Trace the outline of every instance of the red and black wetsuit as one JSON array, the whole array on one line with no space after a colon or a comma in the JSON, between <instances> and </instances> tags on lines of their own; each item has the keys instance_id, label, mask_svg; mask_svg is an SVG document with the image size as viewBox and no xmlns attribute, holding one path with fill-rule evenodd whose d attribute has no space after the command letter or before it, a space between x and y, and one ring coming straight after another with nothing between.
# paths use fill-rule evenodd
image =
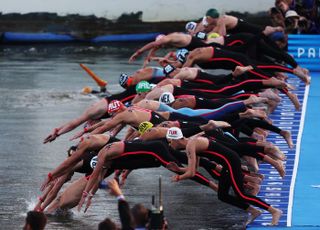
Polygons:
<instances>
[{"instance_id":1,"label":"red and black wetsuit","mask_svg":"<svg viewBox=\"0 0 320 230\"><path fill-rule=\"evenodd\" d=\"M252 60L247 56L243 54L219 48L219 47L216 48L212 47L212 57L205 62L197 63L201 68L207 69L223 69L234 70L238 66L248 66L250 65L254 68L246 73L250 74L256 78L265 79L272 77L269 73L276 72L282 72L293 73L293 69L281 65L275 64L263 63ZM263 71L269 71L267 73Z\"/></svg>"},{"instance_id":2,"label":"red and black wetsuit","mask_svg":"<svg viewBox=\"0 0 320 230\"><path fill-rule=\"evenodd\" d=\"M230 204L245 210L249 207L249 204L262 208L266 210L271 206L264 201L257 197L252 195L246 194L243 187L243 176L241 168L241 162L240 158L237 153L230 149L220 144L215 141L209 141L209 145L207 150L197 153L197 155L205 157L218 163L222 165L223 167L219 181L218 198L222 201ZM230 187L232 187L236 195L236 196L229 195L229 191Z\"/></svg>"}]
</instances>

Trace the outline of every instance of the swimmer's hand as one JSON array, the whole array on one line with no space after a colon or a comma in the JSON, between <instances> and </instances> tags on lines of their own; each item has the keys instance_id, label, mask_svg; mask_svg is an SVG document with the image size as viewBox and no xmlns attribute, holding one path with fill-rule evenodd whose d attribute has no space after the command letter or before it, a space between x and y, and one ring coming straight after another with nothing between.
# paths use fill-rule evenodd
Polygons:
<instances>
[{"instance_id":1,"label":"swimmer's hand","mask_svg":"<svg viewBox=\"0 0 320 230\"><path fill-rule=\"evenodd\" d=\"M140 54L140 52L138 51L134 53L129 59L129 63L131 63L135 61L136 59Z\"/></svg>"},{"instance_id":2,"label":"swimmer's hand","mask_svg":"<svg viewBox=\"0 0 320 230\"><path fill-rule=\"evenodd\" d=\"M44 139L43 144L47 144L46 143L54 141L59 135L58 134L59 129L56 128Z\"/></svg>"},{"instance_id":3,"label":"swimmer's hand","mask_svg":"<svg viewBox=\"0 0 320 230\"><path fill-rule=\"evenodd\" d=\"M83 130L79 132L69 139L71 141L79 138L83 136L85 132L84 130Z\"/></svg>"},{"instance_id":4,"label":"swimmer's hand","mask_svg":"<svg viewBox=\"0 0 320 230\"><path fill-rule=\"evenodd\" d=\"M83 205L86 201L87 197L88 198L86 206L84 212L86 212L91 204L91 200L93 196L92 194L85 191L82 194L81 200L80 200L77 208L78 212L80 212Z\"/></svg>"}]
</instances>

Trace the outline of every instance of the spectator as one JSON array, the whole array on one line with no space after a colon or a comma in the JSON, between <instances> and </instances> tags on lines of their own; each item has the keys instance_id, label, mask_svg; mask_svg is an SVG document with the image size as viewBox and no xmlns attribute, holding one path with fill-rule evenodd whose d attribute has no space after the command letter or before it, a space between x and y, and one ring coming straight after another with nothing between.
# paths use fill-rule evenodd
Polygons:
<instances>
[{"instance_id":1,"label":"spectator","mask_svg":"<svg viewBox=\"0 0 320 230\"><path fill-rule=\"evenodd\" d=\"M25 230L42 230L45 228L47 221L47 219L43 212L31 211L30 210L27 214L26 221L25 219L25 224L23 228Z\"/></svg>"},{"instance_id":2,"label":"spectator","mask_svg":"<svg viewBox=\"0 0 320 230\"><path fill-rule=\"evenodd\" d=\"M131 210L131 212L133 216L135 224L136 225L135 230L145 230L148 222L149 211L144 205L140 204L136 204Z\"/></svg>"},{"instance_id":3,"label":"spectator","mask_svg":"<svg viewBox=\"0 0 320 230\"><path fill-rule=\"evenodd\" d=\"M290 10L286 12L285 17L285 28L287 33L292 34L297 34L299 32L298 28L298 24L300 16L298 15L296 11Z\"/></svg>"},{"instance_id":4,"label":"spectator","mask_svg":"<svg viewBox=\"0 0 320 230\"><path fill-rule=\"evenodd\" d=\"M98 228L98 230L118 230L117 226L116 225L111 219L107 218L106 219L99 223Z\"/></svg>"}]
</instances>

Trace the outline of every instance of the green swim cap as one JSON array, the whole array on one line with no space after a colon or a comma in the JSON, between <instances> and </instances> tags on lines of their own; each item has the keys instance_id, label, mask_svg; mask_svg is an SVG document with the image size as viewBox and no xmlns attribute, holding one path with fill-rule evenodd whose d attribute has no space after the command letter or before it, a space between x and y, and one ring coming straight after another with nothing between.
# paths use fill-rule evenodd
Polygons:
<instances>
[{"instance_id":1,"label":"green swim cap","mask_svg":"<svg viewBox=\"0 0 320 230\"><path fill-rule=\"evenodd\" d=\"M151 89L151 88L150 84L146 81L141 81L136 85L136 89L135 87L137 93L141 93L150 91Z\"/></svg>"},{"instance_id":2,"label":"green swim cap","mask_svg":"<svg viewBox=\"0 0 320 230\"><path fill-rule=\"evenodd\" d=\"M219 13L216 9L212 8L210 9L206 12L206 16L209 16L213 18L218 18L219 17Z\"/></svg>"}]
</instances>

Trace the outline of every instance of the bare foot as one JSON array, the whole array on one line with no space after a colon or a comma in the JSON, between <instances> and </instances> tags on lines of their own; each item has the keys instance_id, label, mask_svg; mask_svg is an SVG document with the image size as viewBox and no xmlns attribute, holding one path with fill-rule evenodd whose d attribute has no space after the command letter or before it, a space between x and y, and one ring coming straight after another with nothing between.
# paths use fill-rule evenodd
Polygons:
<instances>
[{"instance_id":1,"label":"bare foot","mask_svg":"<svg viewBox=\"0 0 320 230\"><path fill-rule=\"evenodd\" d=\"M239 76L248 71L253 69L253 67L251 66L236 66L235 70L234 70L232 75L235 77Z\"/></svg>"},{"instance_id":2,"label":"bare foot","mask_svg":"<svg viewBox=\"0 0 320 230\"><path fill-rule=\"evenodd\" d=\"M270 89L266 89L265 91L259 93L259 96L262 97L269 98L267 99L273 100L277 102L280 102L281 100L281 98L275 93Z\"/></svg>"},{"instance_id":3,"label":"bare foot","mask_svg":"<svg viewBox=\"0 0 320 230\"><path fill-rule=\"evenodd\" d=\"M285 171L282 161L277 161L275 166L274 164L274 166L277 170L279 174L281 177L282 178L284 178L285 174Z\"/></svg>"},{"instance_id":4,"label":"bare foot","mask_svg":"<svg viewBox=\"0 0 320 230\"><path fill-rule=\"evenodd\" d=\"M280 132L281 137L282 135L283 137L286 141L290 149L292 149L294 146L291 136L291 133L289 131L283 130Z\"/></svg>"},{"instance_id":5,"label":"bare foot","mask_svg":"<svg viewBox=\"0 0 320 230\"><path fill-rule=\"evenodd\" d=\"M249 175L245 175L244 177L244 181L249 182L256 184L261 184L262 180L261 178Z\"/></svg>"},{"instance_id":6,"label":"bare foot","mask_svg":"<svg viewBox=\"0 0 320 230\"><path fill-rule=\"evenodd\" d=\"M248 211L249 216L248 217L247 221L246 222L246 226L253 222L254 220L262 214L263 213L259 210L251 207Z\"/></svg>"},{"instance_id":7,"label":"bare foot","mask_svg":"<svg viewBox=\"0 0 320 230\"><path fill-rule=\"evenodd\" d=\"M286 157L284 153L276 146L273 145L269 145L264 147L264 150L266 154L271 155L272 158L275 158L283 161L286 160Z\"/></svg>"},{"instance_id":8,"label":"bare foot","mask_svg":"<svg viewBox=\"0 0 320 230\"><path fill-rule=\"evenodd\" d=\"M215 191L217 192L218 190L218 185L215 183L211 181L209 181L209 187Z\"/></svg>"},{"instance_id":9,"label":"bare foot","mask_svg":"<svg viewBox=\"0 0 320 230\"><path fill-rule=\"evenodd\" d=\"M291 101L294 105L296 110L299 111L301 106L299 101L297 97L298 96L292 93L288 92L287 91L287 95Z\"/></svg>"},{"instance_id":10,"label":"bare foot","mask_svg":"<svg viewBox=\"0 0 320 230\"><path fill-rule=\"evenodd\" d=\"M271 213L272 215L272 220L271 225L273 226L278 225L279 220L282 214L282 211L280 209L272 208L273 209Z\"/></svg>"},{"instance_id":11,"label":"bare foot","mask_svg":"<svg viewBox=\"0 0 320 230\"><path fill-rule=\"evenodd\" d=\"M275 74L278 79L284 81L288 79L288 78L287 74L285 74L281 72L276 72Z\"/></svg>"},{"instance_id":12,"label":"bare foot","mask_svg":"<svg viewBox=\"0 0 320 230\"><path fill-rule=\"evenodd\" d=\"M263 111L255 110L251 109L247 109L245 112L241 113L240 112L241 117L251 118L254 117L263 118L263 119L267 117L266 113Z\"/></svg>"},{"instance_id":13,"label":"bare foot","mask_svg":"<svg viewBox=\"0 0 320 230\"><path fill-rule=\"evenodd\" d=\"M255 132L252 132L254 133L250 136L253 138L260 141L265 141L266 138L264 138L266 137Z\"/></svg>"},{"instance_id":14,"label":"bare foot","mask_svg":"<svg viewBox=\"0 0 320 230\"><path fill-rule=\"evenodd\" d=\"M299 66L297 66L294 70L293 68L293 73L297 76L304 82L305 82L306 85L310 84L310 76L308 76L306 69L304 69Z\"/></svg>"},{"instance_id":15,"label":"bare foot","mask_svg":"<svg viewBox=\"0 0 320 230\"><path fill-rule=\"evenodd\" d=\"M183 172L183 170L181 170L181 168L174 162L169 162L167 166L165 167L169 170L175 172Z\"/></svg>"},{"instance_id":16,"label":"bare foot","mask_svg":"<svg viewBox=\"0 0 320 230\"><path fill-rule=\"evenodd\" d=\"M244 100L245 105L248 105L258 103L263 103L268 102L268 99L264 97L258 97L254 95L253 95L248 98L249 99Z\"/></svg>"},{"instance_id":17,"label":"bare foot","mask_svg":"<svg viewBox=\"0 0 320 230\"><path fill-rule=\"evenodd\" d=\"M206 131L218 128L225 128L230 127L232 126L228 123L223 121L219 121L209 120L207 124L203 125L202 128L205 132Z\"/></svg>"},{"instance_id":18,"label":"bare foot","mask_svg":"<svg viewBox=\"0 0 320 230\"><path fill-rule=\"evenodd\" d=\"M280 88L279 89L286 87L288 85L283 81L279 80L274 77L269 78L271 79L266 80L267 85L272 86L276 88Z\"/></svg>"},{"instance_id":19,"label":"bare foot","mask_svg":"<svg viewBox=\"0 0 320 230\"><path fill-rule=\"evenodd\" d=\"M252 188L249 192L251 195L256 196L257 196L260 191L261 186L258 184L251 184Z\"/></svg>"}]
</instances>

